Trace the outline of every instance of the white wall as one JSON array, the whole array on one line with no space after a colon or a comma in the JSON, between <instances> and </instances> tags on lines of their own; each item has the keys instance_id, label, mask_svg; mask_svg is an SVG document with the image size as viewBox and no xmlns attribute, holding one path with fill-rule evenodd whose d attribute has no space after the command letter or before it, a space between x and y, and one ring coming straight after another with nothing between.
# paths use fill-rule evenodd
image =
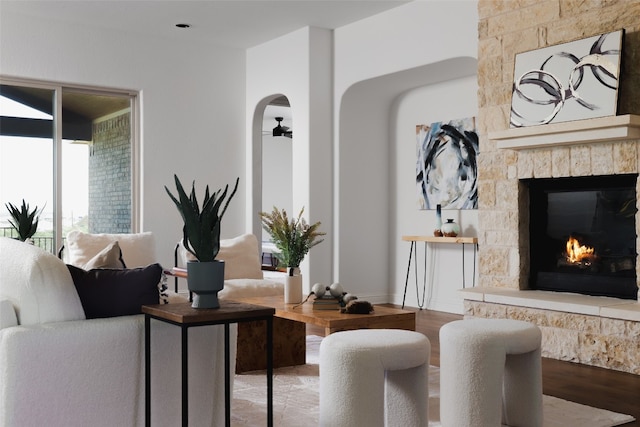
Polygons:
<instances>
[{"instance_id":1,"label":"white wall","mask_svg":"<svg viewBox=\"0 0 640 427\"><path fill-rule=\"evenodd\" d=\"M422 218L406 220L417 212L414 204L405 212L404 207L396 206L395 191L408 191L401 183L395 161L405 161L404 154L396 154L397 146L405 141L406 121L411 122L410 133L415 131L414 115L430 116L430 107L415 110L402 101L407 91L469 76L475 76L477 44L477 14L475 1L418 1L335 30L332 50L327 48L326 37L314 37L318 29L303 29L249 50L247 54L247 108L251 113L247 120L248 134L257 130L256 116L260 115L270 96L285 94L291 103L296 136L309 137L303 143L318 153L304 152L299 158L294 151L294 165L303 165L310 169L294 171L294 207L300 199L314 207L310 212L312 220L322 220L324 230L329 232L328 241L313 249L310 258L323 257L329 243L331 260L319 262L311 281L340 281L346 289L373 302L397 302L400 284L396 276L406 268L406 260L396 256L404 247L400 239L398 221L404 226L420 229ZM469 115L470 105L475 106L475 88L467 85L458 91L467 96L462 104L456 99L440 99L432 108L444 103L455 119ZM333 90L333 141L315 133L331 125L332 118L323 118L327 87ZM254 139L248 135L247 165L254 175L250 181L254 187L260 186L255 175L259 150ZM309 66L312 62L330 70L333 82L311 78L318 66ZM247 205L256 204L255 193L247 190ZM439 305L455 311L446 294ZM287 52L276 62L271 59L273 51ZM251 227L256 227L255 218L247 217ZM416 159L409 159L412 176ZM320 40L320 50L313 44ZM318 124L313 130L310 123Z\"/></svg>"},{"instance_id":2,"label":"white wall","mask_svg":"<svg viewBox=\"0 0 640 427\"><path fill-rule=\"evenodd\" d=\"M142 230L155 232L157 242L157 255L164 266L171 266L173 262L173 249L181 234L181 218L162 186L167 185L173 188L173 172L177 174L187 186L194 178L201 195L206 183L216 189L234 181L237 176L245 180L244 148L245 132L244 126L245 60L244 51L186 43L181 43L77 25L71 26L49 20L19 15L3 5L0 21L0 75L140 91L142 129L141 188ZM244 231L245 194L243 182L223 221L222 237L231 237Z\"/></svg>"},{"instance_id":3,"label":"white wall","mask_svg":"<svg viewBox=\"0 0 640 427\"><path fill-rule=\"evenodd\" d=\"M316 28L304 28L266 43L247 50L247 90L246 94L247 116L247 145L246 156L248 189L246 193L247 217L247 228L254 230L259 235L261 228L258 213L261 207L261 131L263 111L269 101L279 94L284 94L289 100L294 131L294 140L292 156L292 194L293 212L297 211L304 206L306 219L310 222L322 221L321 231L331 231L331 211L332 207L331 192L332 172L331 159L331 84L332 66L331 55L332 35L330 31ZM303 277L303 285L307 290L315 282L329 283L331 276L331 250L333 237L330 232L324 242L313 248L301 266ZM274 58L274 52L279 52L278 56Z\"/></svg>"},{"instance_id":4,"label":"white wall","mask_svg":"<svg viewBox=\"0 0 640 427\"><path fill-rule=\"evenodd\" d=\"M398 304L402 303L410 246L410 242L400 242L400 235L432 235L436 225L435 210L418 210L416 184L416 146L415 125L477 116L477 80L476 75L414 89L397 99L392 142L392 174L395 178L391 186L391 226L390 238L392 242L391 258L393 262L391 286L391 301ZM456 290L462 288L462 246L454 244L429 244L427 263L427 296L424 300L427 308L442 311L462 313L463 307L462 299L456 294ZM453 218L461 227L460 235L477 237L478 223L478 210L442 210L443 223L447 218ZM406 301L407 305L417 307L423 300L424 258L424 242L417 245L418 253L418 279L420 299L416 295L414 262L411 266ZM465 245L465 277L468 287L473 283L473 245ZM434 100L446 100L446 102L434 102Z\"/></svg>"},{"instance_id":5,"label":"white wall","mask_svg":"<svg viewBox=\"0 0 640 427\"><path fill-rule=\"evenodd\" d=\"M352 84L370 79L445 61L452 58L477 56L477 30L478 20L476 0L418 0L335 30L335 86L336 102L340 103L340 98ZM426 76L425 81L431 81L435 78L448 78L447 69L443 69L443 74Z\"/></svg>"},{"instance_id":6,"label":"white wall","mask_svg":"<svg viewBox=\"0 0 640 427\"><path fill-rule=\"evenodd\" d=\"M334 280L340 281L346 289L373 302L398 302L398 286L404 287L404 278L398 283L401 271L406 271L406 259L395 255L409 250L400 239L405 229L423 230L423 218L413 218L416 205L398 206L395 192L404 189L396 161L405 162L404 155L396 152L398 145L406 142L407 122L411 122L408 132L415 132L415 116L428 120L431 113L439 108L452 114L451 118L466 117L475 104L476 89L465 83L461 91L468 95L468 103L456 104L458 100L445 97L423 100L431 105L415 111L402 100L405 94L417 88L441 85L447 81L475 75L477 62L477 6L475 1L418 1L335 30L334 139L334 235ZM414 158L408 166L413 176L415 164Z\"/></svg>"},{"instance_id":7,"label":"white wall","mask_svg":"<svg viewBox=\"0 0 640 427\"><path fill-rule=\"evenodd\" d=\"M292 139L282 136L277 137L267 136L263 138L263 177L262 182L263 196L262 211L270 212L274 206L285 210L290 214L294 214L292 202L292 173L291 169L292 159Z\"/></svg>"}]
</instances>

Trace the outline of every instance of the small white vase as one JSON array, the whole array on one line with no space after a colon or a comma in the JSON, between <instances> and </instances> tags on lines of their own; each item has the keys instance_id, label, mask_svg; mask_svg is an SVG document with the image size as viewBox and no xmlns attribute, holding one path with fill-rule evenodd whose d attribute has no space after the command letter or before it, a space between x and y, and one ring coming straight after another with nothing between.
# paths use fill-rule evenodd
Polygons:
<instances>
[{"instance_id":1,"label":"small white vase","mask_svg":"<svg viewBox=\"0 0 640 427\"><path fill-rule=\"evenodd\" d=\"M284 302L287 304L296 304L301 303L303 299L302 284L302 276L299 272L299 268L287 268L287 275L285 276L284 297Z\"/></svg>"},{"instance_id":2,"label":"small white vase","mask_svg":"<svg viewBox=\"0 0 640 427\"><path fill-rule=\"evenodd\" d=\"M447 222L443 224L442 225L441 229L442 233L445 237L457 237L460 231L460 228L458 224L452 219L447 219Z\"/></svg>"}]
</instances>

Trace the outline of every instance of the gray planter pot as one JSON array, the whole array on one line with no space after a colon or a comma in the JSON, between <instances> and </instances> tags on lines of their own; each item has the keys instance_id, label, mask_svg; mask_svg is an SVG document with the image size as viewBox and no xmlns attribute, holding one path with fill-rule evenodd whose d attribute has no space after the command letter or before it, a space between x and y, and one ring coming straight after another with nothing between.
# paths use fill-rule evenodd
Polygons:
<instances>
[{"instance_id":1,"label":"gray planter pot","mask_svg":"<svg viewBox=\"0 0 640 427\"><path fill-rule=\"evenodd\" d=\"M189 292L190 290L193 294L192 308L219 308L220 306L218 299L218 292L222 290L224 285L224 261L215 260L211 262L188 261L187 265L188 283Z\"/></svg>"}]
</instances>

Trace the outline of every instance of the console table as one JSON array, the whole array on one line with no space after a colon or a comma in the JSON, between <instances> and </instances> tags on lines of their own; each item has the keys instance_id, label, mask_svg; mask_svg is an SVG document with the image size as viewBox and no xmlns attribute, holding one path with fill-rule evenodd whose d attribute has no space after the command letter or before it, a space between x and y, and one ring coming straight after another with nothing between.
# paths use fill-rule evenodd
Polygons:
<instances>
[{"instance_id":1,"label":"console table","mask_svg":"<svg viewBox=\"0 0 640 427\"><path fill-rule=\"evenodd\" d=\"M404 308L412 258L415 256L415 261L414 265L415 275L416 291L419 309L422 309L424 305L426 292L426 283L427 279L426 275L427 251L428 243L445 244L462 244L462 280L463 289L466 285L465 274L465 263L464 244L472 244L474 249L473 266L473 285L475 288L476 253L477 253L478 241L477 237L441 237L431 236L409 235L407 236L402 236L402 240L411 242L403 299L402 308ZM424 259L425 264L424 269L422 302L420 301L417 272L417 242L425 242Z\"/></svg>"},{"instance_id":2,"label":"console table","mask_svg":"<svg viewBox=\"0 0 640 427\"><path fill-rule=\"evenodd\" d=\"M181 364L182 386L182 427L188 427L188 328L193 327L220 324L224 324L225 366L225 425L230 427L230 409L231 405L230 382L229 325L233 323L266 320L267 354L267 426L273 426L273 319L275 312L274 308L233 301L220 300L220 308L214 309L195 309L188 303L163 304L142 306L142 311L145 315L145 423L146 427L151 427L151 390L150 322L152 318L181 327Z\"/></svg>"}]
</instances>

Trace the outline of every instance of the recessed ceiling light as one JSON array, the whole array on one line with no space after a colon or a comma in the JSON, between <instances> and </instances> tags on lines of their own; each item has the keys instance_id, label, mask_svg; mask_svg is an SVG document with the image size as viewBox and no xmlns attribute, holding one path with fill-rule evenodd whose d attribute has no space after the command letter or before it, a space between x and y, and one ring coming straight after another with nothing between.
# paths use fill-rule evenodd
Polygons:
<instances>
[{"instance_id":1,"label":"recessed ceiling light","mask_svg":"<svg viewBox=\"0 0 640 427\"><path fill-rule=\"evenodd\" d=\"M191 27L191 25L186 23L179 23L175 25L176 27L186 29Z\"/></svg>"}]
</instances>

